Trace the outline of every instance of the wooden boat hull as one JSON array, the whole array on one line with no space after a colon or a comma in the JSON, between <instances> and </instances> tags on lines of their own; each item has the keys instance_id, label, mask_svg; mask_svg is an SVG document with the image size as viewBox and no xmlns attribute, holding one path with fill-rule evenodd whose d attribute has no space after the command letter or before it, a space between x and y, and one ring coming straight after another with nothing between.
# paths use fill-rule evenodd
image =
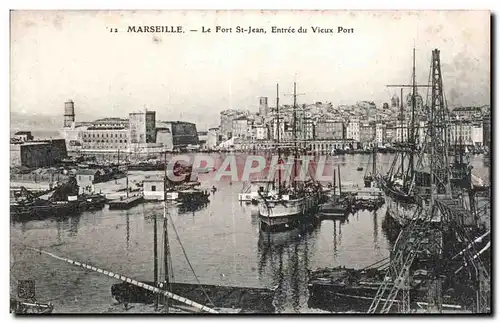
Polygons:
<instances>
[{"instance_id":1,"label":"wooden boat hull","mask_svg":"<svg viewBox=\"0 0 500 323\"><path fill-rule=\"evenodd\" d=\"M11 206L10 208L11 218L18 220L25 220L44 219L50 217L65 216L74 214L79 211L79 207L78 203L66 203L64 204L35 205L21 206Z\"/></svg>"},{"instance_id":2,"label":"wooden boat hull","mask_svg":"<svg viewBox=\"0 0 500 323\"><path fill-rule=\"evenodd\" d=\"M269 289L261 288L250 288L225 286L176 283L172 283L169 291L175 294L180 295L198 303L211 307L228 308L240 308L245 311L265 313L273 313L275 310L273 305L274 291ZM150 291L127 283L112 284L111 291L112 296L120 303L140 303L153 304L158 296ZM143 282L149 285L154 286L154 282ZM205 294L205 292L213 303L212 305Z\"/></svg>"},{"instance_id":3,"label":"wooden boat hull","mask_svg":"<svg viewBox=\"0 0 500 323\"><path fill-rule=\"evenodd\" d=\"M110 211L111 210L123 210L132 208L143 202L143 198L142 196L140 197L136 197L123 200L112 201L108 202Z\"/></svg>"},{"instance_id":4,"label":"wooden boat hull","mask_svg":"<svg viewBox=\"0 0 500 323\"><path fill-rule=\"evenodd\" d=\"M287 200L269 200L259 203L259 214L261 229L265 231L281 231L293 229L302 222L309 221L313 219L312 213L318 209L319 201L319 197L315 194L311 194L297 199Z\"/></svg>"},{"instance_id":5,"label":"wooden boat hull","mask_svg":"<svg viewBox=\"0 0 500 323\"><path fill-rule=\"evenodd\" d=\"M342 204L337 204L328 203L321 205L317 214L317 217L321 219L345 219L348 214L349 214L349 210L347 207Z\"/></svg>"},{"instance_id":6,"label":"wooden boat hull","mask_svg":"<svg viewBox=\"0 0 500 323\"><path fill-rule=\"evenodd\" d=\"M405 226L415 215L417 208L417 206L414 200L413 196L409 196L401 193L395 190L390 188L384 180L380 181L381 188L385 194L385 203L387 206L387 213L395 222L401 226Z\"/></svg>"},{"instance_id":7,"label":"wooden boat hull","mask_svg":"<svg viewBox=\"0 0 500 323\"><path fill-rule=\"evenodd\" d=\"M21 221L34 220L41 220L53 217L60 217L76 215L83 211L90 210L99 210L104 208L107 200L103 195L93 195L91 196L80 196L78 200L59 203L52 203L41 205L11 205L10 209L11 217L15 220Z\"/></svg>"}]
</instances>

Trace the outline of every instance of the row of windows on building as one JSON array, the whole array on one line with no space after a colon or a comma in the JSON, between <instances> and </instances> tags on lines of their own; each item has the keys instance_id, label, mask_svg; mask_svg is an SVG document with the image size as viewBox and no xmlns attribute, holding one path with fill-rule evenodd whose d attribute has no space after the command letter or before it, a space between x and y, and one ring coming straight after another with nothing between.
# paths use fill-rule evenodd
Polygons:
<instances>
[{"instance_id":1,"label":"row of windows on building","mask_svg":"<svg viewBox=\"0 0 500 323\"><path fill-rule=\"evenodd\" d=\"M93 144L84 144L83 147L83 149L97 149L95 148L104 149L126 149L128 148L127 145L123 145L117 144L119 145L113 144L101 144L97 145Z\"/></svg>"},{"instance_id":2,"label":"row of windows on building","mask_svg":"<svg viewBox=\"0 0 500 323\"><path fill-rule=\"evenodd\" d=\"M97 139L98 140L92 139L83 139L83 142L94 143L127 143L127 140L125 139L119 139L121 140L115 139L101 139L103 140Z\"/></svg>"},{"instance_id":3,"label":"row of windows on building","mask_svg":"<svg viewBox=\"0 0 500 323\"><path fill-rule=\"evenodd\" d=\"M334 149L343 149L347 148L351 149L355 148L356 144L350 143L315 143L313 144L303 144L299 145L299 148L306 148L304 149L319 151L317 150L326 151L331 151ZM266 145L259 145L261 144L253 145L245 145L245 144L240 148L245 149L268 149L272 148L272 146Z\"/></svg>"},{"instance_id":4,"label":"row of windows on building","mask_svg":"<svg viewBox=\"0 0 500 323\"><path fill-rule=\"evenodd\" d=\"M88 138L92 137L93 138L97 137L108 138L114 138L112 137L118 138L118 137L122 138L127 137L127 134L121 133L119 134L115 133L107 134L109 133L103 134L101 134L101 137L99 133L95 134L94 133L90 134L90 133L88 134L84 133L83 136L85 138L89 137Z\"/></svg>"}]
</instances>

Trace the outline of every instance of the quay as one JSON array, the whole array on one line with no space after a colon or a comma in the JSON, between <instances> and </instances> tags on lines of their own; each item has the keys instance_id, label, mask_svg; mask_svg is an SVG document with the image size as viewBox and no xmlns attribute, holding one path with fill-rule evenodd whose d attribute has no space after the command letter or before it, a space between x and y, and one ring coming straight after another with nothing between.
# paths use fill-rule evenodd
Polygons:
<instances>
[{"instance_id":1,"label":"quay","mask_svg":"<svg viewBox=\"0 0 500 323\"><path fill-rule=\"evenodd\" d=\"M125 198L121 198L118 200L113 200L108 202L110 210L111 209L129 209L139 204L143 201L143 196L141 195L135 195L137 196L132 196Z\"/></svg>"}]
</instances>

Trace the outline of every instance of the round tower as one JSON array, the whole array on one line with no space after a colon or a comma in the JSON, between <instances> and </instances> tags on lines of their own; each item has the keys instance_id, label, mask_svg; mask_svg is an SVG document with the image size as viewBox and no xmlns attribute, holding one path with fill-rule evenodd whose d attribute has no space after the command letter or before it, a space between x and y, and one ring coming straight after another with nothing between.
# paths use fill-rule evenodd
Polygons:
<instances>
[{"instance_id":1,"label":"round tower","mask_svg":"<svg viewBox=\"0 0 500 323\"><path fill-rule=\"evenodd\" d=\"M65 102L64 115L64 127L71 127L75 121L75 115L74 106L74 102L71 100L69 100Z\"/></svg>"}]
</instances>

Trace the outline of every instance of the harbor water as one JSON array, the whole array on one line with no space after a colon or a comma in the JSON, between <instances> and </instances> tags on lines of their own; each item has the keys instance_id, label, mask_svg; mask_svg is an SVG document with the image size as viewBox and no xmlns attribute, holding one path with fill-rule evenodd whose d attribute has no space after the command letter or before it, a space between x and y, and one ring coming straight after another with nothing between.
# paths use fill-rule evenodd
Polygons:
<instances>
[{"instance_id":1,"label":"harbor water","mask_svg":"<svg viewBox=\"0 0 500 323\"><path fill-rule=\"evenodd\" d=\"M362 268L389 256L390 245L382 229L382 222L385 215L385 207L374 212L362 211L349 215L345 222L326 220L307 231L295 230L274 234L260 233L257 206L238 202L238 195L245 183L202 179L203 185L217 187L217 191L210 196L210 203L200 210L183 210L173 206L169 208L169 213L180 239L176 238L176 232L169 226L169 236L174 282L197 283L181 248L181 243L201 283L248 287L258 287L277 288L275 306L279 312L303 312L308 310L308 293L307 289L308 271L323 267L343 266L355 268ZM75 267L37 252L25 249L27 247L40 248L55 254L119 273L134 279L151 281L153 277L153 215L158 214L158 227L162 227L163 203L146 203L127 210L109 210L107 206L103 210L83 213L63 219L48 219L43 221L11 222L11 275L10 279L11 295L17 295L18 280L34 280L36 285L36 299L41 302L53 302L55 313L97 313L110 312L116 302L111 297L110 286L118 281L106 276ZM368 166L371 155L345 155L332 157L334 164L340 165L342 181L363 185L364 171L355 171L360 165ZM472 162L477 174L488 182L489 164L484 164L482 156L474 156ZM394 155L378 155L378 169L388 169Z\"/></svg>"}]
</instances>

